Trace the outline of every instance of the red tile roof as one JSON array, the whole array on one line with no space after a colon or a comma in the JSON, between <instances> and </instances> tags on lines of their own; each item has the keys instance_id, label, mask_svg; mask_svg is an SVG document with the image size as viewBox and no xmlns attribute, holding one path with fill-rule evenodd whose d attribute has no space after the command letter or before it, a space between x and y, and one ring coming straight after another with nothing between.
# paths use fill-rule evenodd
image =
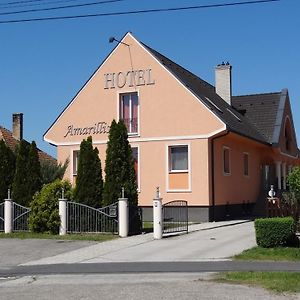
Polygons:
<instances>
[{"instance_id":1,"label":"red tile roof","mask_svg":"<svg viewBox=\"0 0 300 300\"><path fill-rule=\"evenodd\" d=\"M19 143L20 143L20 141L14 138L12 134L12 132L1 126L0 127L0 140L4 140L4 141L9 148L14 151ZM39 160L42 161L47 161L51 162L56 163L56 159L51 156L45 152L39 149L38 150Z\"/></svg>"}]
</instances>

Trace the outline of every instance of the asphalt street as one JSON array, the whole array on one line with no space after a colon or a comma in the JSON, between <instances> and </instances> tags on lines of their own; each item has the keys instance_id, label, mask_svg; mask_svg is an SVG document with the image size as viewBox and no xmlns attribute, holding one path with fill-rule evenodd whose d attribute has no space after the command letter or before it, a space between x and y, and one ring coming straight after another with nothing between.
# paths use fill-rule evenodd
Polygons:
<instances>
[{"instance_id":1,"label":"asphalt street","mask_svg":"<svg viewBox=\"0 0 300 300\"><path fill-rule=\"evenodd\" d=\"M73 275L37 276L30 276L11 278L0 281L0 299L19 300L30 300L34 299L43 300L84 300L82 299L97 300L101 299L110 300L122 299L129 300L152 300L156 299L167 300L221 300L293 300L300 299L298 295L291 294L281 295L269 292L261 288L255 288L247 286L218 283L209 280L209 277L205 276L201 273L164 273L158 274L148 273L146 274L133 274Z\"/></svg>"},{"instance_id":2,"label":"asphalt street","mask_svg":"<svg viewBox=\"0 0 300 300\"><path fill-rule=\"evenodd\" d=\"M215 276L215 272L232 271L293 271L300 272L300 263L249 262L237 261L232 261L230 257L256 245L253 222L237 221L193 225L189 234L174 236L158 240L153 240L153 234L147 234L109 241L104 243L75 241L0 239L0 299L19 300L21 296L23 300L42 299L76 299L146 299L164 299L168 300L181 299L229 299L273 299L277 300L290 299L300 299L299 294L276 295L263 289L238 285L231 285L210 281L211 276Z\"/></svg>"}]
</instances>

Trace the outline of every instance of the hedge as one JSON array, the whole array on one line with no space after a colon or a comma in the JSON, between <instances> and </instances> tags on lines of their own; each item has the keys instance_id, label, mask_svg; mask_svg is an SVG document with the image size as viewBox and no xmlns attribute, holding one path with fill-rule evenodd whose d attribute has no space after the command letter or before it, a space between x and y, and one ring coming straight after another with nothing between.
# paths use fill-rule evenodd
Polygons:
<instances>
[{"instance_id":1,"label":"hedge","mask_svg":"<svg viewBox=\"0 0 300 300\"><path fill-rule=\"evenodd\" d=\"M295 230L294 221L292 217L285 217L283 218L277 217L275 218L256 219L254 225L255 225L256 239L257 245L266 248L282 246L286 246L295 241Z\"/></svg>"}]
</instances>

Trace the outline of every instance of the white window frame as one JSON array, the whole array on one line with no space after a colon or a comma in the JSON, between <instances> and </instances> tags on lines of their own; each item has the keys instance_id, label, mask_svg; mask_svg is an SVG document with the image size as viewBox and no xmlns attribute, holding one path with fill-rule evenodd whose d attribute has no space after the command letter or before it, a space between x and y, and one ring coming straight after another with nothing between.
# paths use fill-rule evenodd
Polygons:
<instances>
[{"instance_id":1,"label":"white window frame","mask_svg":"<svg viewBox=\"0 0 300 300\"><path fill-rule=\"evenodd\" d=\"M166 192L168 193L181 192L192 192L191 177L192 170L191 165L191 159L192 161L191 152L191 147L190 143L172 143L170 144L166 144L166 172L165 170L166 178ZM182 147L187 145L188 149L188 170L175 170L171 171L170 168L170 158L171 160L170 153L170 148L173 147ZM188 173L188 189L170 189L169 186L169 174L175 174L178 173Z\"/></svg>"},{"instance_id":2,"label":"white window frame","mask_svg":"<svg viewBox=\"0 0 300 300\"><path fill-rule=\"evenodd\" d=\"M189 172L189 150L188 145L176 145L174 146L170 145L168 151L169 149L169 157L168 155L169 163L169 173L185 173ZM174 148L187 148L188 154L187 152L188 158L188 169L180 170L173 170L172 168L172 164L171 149Z\"/></svg>"},{"instance_id":3,"label":"white window frame","mask_svg":"<svg viewBox=\"0 0 300 300\"><path fill-rule=\"evenodd\" d=\"M137 120L138 128L137 132L129 132L128 130L128 137L132 137L133 136L135 137L140 136L140 95L139 91L135 90L136 91L131 90L129 91L123 91L119 93L118 94L117 104L118 120L120 120L123 113L120 111L121 105L122 96L127 94L131 94L136 93L137 95L138 101L137 116ZM130 119L132 119L132 102L130 97L129 106Z\"/></svg>"},{"instance_id":4,"label":"white window frame","mask_svg":"<svg viewBox=\"0 0 300 300\"><path fill-rule=\"evenodd\" d=\"M71 177L69 178L74 178L72 177L77 176L78 168L78 157L80 149L79 148L77 149L71 149L71 155L70 153L71 161L71 169L70 167ZM75 153L77 153L76 157L75 158ZM77 167L76 165L77 163Z\"/></svg>"},{"instance_id":5,"label":"white window frame","mask_svg":"<svg viewBox=\"0 0 300 300\"><path fill-rule=\"evenodd\" d=\"M129 145L132 147L130 148L137 148L138 154L138 185L137 189L139 193L141 190L141 171L140 173L141 168L140 166L141 162L140 157L140 145L133 144Z\"/></svg>"},{"instance_id":6,"label":"white window frame","mask_svg":"<svg viewBox=\"0 0 300 300\"><path fill-rule=\"evenodd\" d=\"M230 147L226 146L223 146L222 149L222 167L223 175L226 176L230 176L231 174L231 151ZM228 151L228 160L229 160L228 162L229 172L226 172L225 169L225 158L224 153L227 149Z\"/></svg>"},{"instance_id":7,"label":"white window frame","mask_svg":"<svg viewBox=\"0 0 300 300\"><path fill-rule=\"evenodd\" d=\"M250 162L250 157L248 152L243 152L243 173L244 177L245 177L249 178L250 176L249 167L250 165L249 160ZM247 168L248 174L246 174L245 165L245 156L247 156Z\"/></svg>"}]
</instances>

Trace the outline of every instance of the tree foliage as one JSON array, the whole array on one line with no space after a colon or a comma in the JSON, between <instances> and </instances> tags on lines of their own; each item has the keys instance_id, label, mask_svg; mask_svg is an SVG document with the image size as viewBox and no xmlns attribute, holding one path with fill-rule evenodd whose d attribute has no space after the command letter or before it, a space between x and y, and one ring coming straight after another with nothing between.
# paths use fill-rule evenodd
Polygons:
<instances>
[{"instance_id":1,"label":"tree foliage","mask_svg":"<svg viewBox=\"0 0 300 300\"><path fill-rule=\"evenodd\" d=\"M103 194L104 204L108 205L117 201L121 196L122 187L124 187L125 195L131 204L136 205L138 201L137 186L131 147L128 141L127 129L123 121L121 119L118 123L114 120L113 120L110 128L109 139L107 146L106 155L105 174L106 174Z\"/></svg>"},{"instance_id":2,"label":"tree foliage","mask_svg":"<svg viewBox=\"0 0 300 300\"><path fill-rule=\"evenodd\" d=\"M3 140L0 140L0 202L6 198L7 198L8 193L8 189L11 189L14 176L15 168L15 156L12 150L7 146Z\"/></svg>"},{"instance_id":3,"label":"tree foliage","mask_svg":"<svg viewBox=\"0 0 300 300\"><path fill-rule=\"evenodd\" d=\"M40 165L38 155L38 151L36 145L34 141L30 144L25 140L21 140L16 152L16 165L13 183L12 188L12 196L14 201L24 206L29 206L33 196L36 192L40 190L41 186L41 178Z\"/></svg>"},{"instance_id":4,"label":"tree foliage","mask_svg":"<svg viewBox=\"0 0 300 300\"><path fill-rule=\"evenodd\" d=\"M283 198L284 204L288 206L295 223L296 227L299 221L299 216L300 196L300 167L294 167L291 172L287 177L288 191L282 194Z\"/></svg>"},{"instance_id":5,"label":"tree foliage","mask_svg":"<svg viewBox=\"0 0 300 300\"><path fill-rule=\"evenodd\" d=\"M28 159L30 147L30 144L24 140L21 140L18 148L17 149L16 166L14 178L12 188L12 196L14 201L21 205L25 206L29 204L31 200L31 198L28 192L28 182L29 184L28 175Z\"/></svg>"},{"instance_id":6,"label":"tree foliage","mask_svg":"<svg viewBox=\"0 0 300 300\"><path fill-rule=\"evenodd\" d=\"M69 164L69 160L68 159L63 163L64 164L46 160L40 162L41 170L41 179L42 185L44 185L53 182L58 179L62 180L66 170Z\"/></svg>"},{"instance_id":7,"label":"tree foliage","mask_svg":"<svg viewBox=\"0 0 300 300\"><path fill-rule=\"evenodd\" d=\"M33 140L32 142L29 149L27 165L28 179L28 193L31 201L32 198L35 193L40 190L42 185L41 178L41 169L39 160L38 151L36 145L36 144Z\"/></svg>"},{"instance_id":8,"label":"tree foliage","mask_svg":"<svg viewBox=\"0 0 300 300\"><path fill-rule=\"evenodd\" d=\"M287 181L289 191L294 193L298 203L300 203L300 167L294 167L289 175L288 174Z\"/></svg>"},{"instance_id":9,"label":"tree foliage","mask_svg":"<svg viewBox=\"0 0 300 300\"><path fill-rule=\"evenodd\" d=\"M88 137L87 140L82 140L80 147L78 165L77 172L76 185L74 191L74 201L85 204L96 208L101 207L102 203L103 184L101 162L99 158L99 153L97 148L93 149L92 137Z\"/></svg>"},{"instance_id":10,"label":"tree foliage","mask_svg":"<svg viewBox=\"0 0 300 300\"><path fill-rule=\"evenodd\" d=\"M65 198L72 201L72 190L70 182L57 180L49 184L44 185L41 191L35 194L32 201L30 206L31 212L29 219L29 227L31 231L45 233L58 234L59 230L60 223L59 210L59 204L58 200L62 195L62 190L64 190Z\"/></svg>"}]
</instances>

